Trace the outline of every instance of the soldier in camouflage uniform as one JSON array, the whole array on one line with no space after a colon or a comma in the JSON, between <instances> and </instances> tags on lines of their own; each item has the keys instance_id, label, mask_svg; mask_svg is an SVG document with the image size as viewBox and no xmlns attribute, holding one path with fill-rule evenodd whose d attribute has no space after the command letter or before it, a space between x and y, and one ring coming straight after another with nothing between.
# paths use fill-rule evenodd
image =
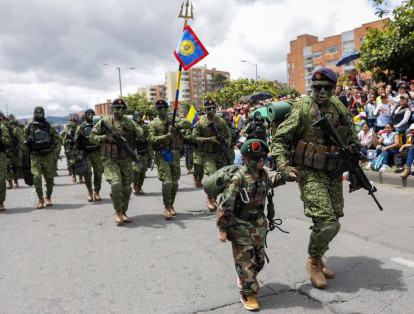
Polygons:
<instances>
[{"instance_id":1,"label":"soldier in camouflage uniform","mask_svg":"<svg viewBox=\"0 0 414 314\"><path fill-rule=\"evenodd\" d=\"M329 69L323 68L316 71L312 77L312 96L306 96L297 102L293 104L291 112L284 122L280 124L272 143L272 153L277 160L280 169L283 173L292 169L288 164L293 151L293 163L298 172L298 182L301 193L301 198L304 203L304 212L306 216L312 218L313 225L308 248L309 256L306 267L310 275L311 282L318 288L324 288L327 284L326 278L334 278L334 273L325 267L321 258L329 248L329 244L338 233L340 228L339 218L344 215L343 209L344 205L342 175L332 179L327 173L336 168L336 160L327 158L326 152L337 152L337 144L317 127L312 127L313 123L326 116L335 128L345 144L358 143L357 137L351 116L341 102L336 98L332 97L335 89L337 78L334 72Z\"/></svg>"},{"instance_id":2,"label":"soldier in camouflage uniform","mask_svg":"<svg viewBox=\"0 0 414 314\"><path fill-rule=\"evenodd\" d=\"M46 181L46 206L52 206L51 196L53 191L55 168L53 161L54 156L53 151L59 140L59 136L57 130L50 122L45 119L44 110L41 106L34 109L34 121L25 127L23 132L25 141L23 144L22 148L30 150L31 167L31 171L33 175L33 181L39 200L37 207L38 210L44 208L44 202L42 186L42 174Z\"/></svg>"},{"instance_id":3,"label":"soldier in camouflage uniform","mask_svg":"<svg viewBox=\"0 0 414 314\"><path fill-rule=\"evenodd\" d=\"M84 174L85 178L85 184L87 188L88 192L88 202L92 202L95 198L96 201L101 201L102 199L99 194L101 188L103 168L102 160L102 156L100 150L100 146L90 142L90 134L93 128L93 117L96 113L91 109L85 110L85 116L86 120L79 125L76 131L75 136L75 144L78 150L83 150L85 153L85 155L88 166L87 172ZM93 169L94 181L93 179L94 190L92 190L92 167Z\"/></svg>"},{"instance_id":4,"label":"soldier in camouflage uniform","mask_svg":"<svg viewBox=\"0 0 414 314\"><path fill-rule=\"evenodd\" d=\"M266 125L259 111L256 110L254 113L254 117L253 121L249 122L243 131L243 135L248 139L253 139L251 138L260 139L264 141L267 142L267 136Z\"/></svg>"},{"instance_id":5,"label":"soldier in camouflage uniform","mask_svg":"<svg viewBox=\"0 0 414 314\"><path fill-rule=\"evenodd\" d=\"M240 130L236 129L233 124L229 121L229 114L227 111L223 111L222 114L223 119L227 122L230 130L231 136L231 143L230 152L231 160L231 164L233 164L235 159L235 152L234 148L237 144L240 136Z\"/></svg>"},{"instance_id":6,"label":"soldier in camouflage uniform","mask_svg":"<svg viewBox=\"0 0 414 314\"><path fill-rule=\"evenodd\" d=\"M242 159L245 164L240 171L236 172L223 192L223 201L219 204L217 212L217 225L219 229L218 236L221 242L231 241L238 285L240 289L241 301L246 309L251 310L259 309L256 297L260 288L256 277L265 265L265 238L268 225L264 211L267 192L272 188L289 181L295 181L296 175L290 172L287 177L281 177L280 172L270 179L267 170L263 169L269 149L266 143L260 140L252 139L245 142L241 148ZM273 207L269 207L267 215L267 220L272 221L275 214Z\"/></svg>"},{"instance_id":7,"label":"soldier in camouflage uniform","mask_svg":"<svg viewBox=\"0 0 414 314\"><path fill-rule=\"evenodd\" d=\"M60 155L61 148L63 141L63 140L60 134L58 133L59 138L59 142L57 143L56 144L54 151L54 158L55 172L55 176L58 176L57 169L58 171L58 162Z\"/></svg>"},{"instance_id":8,"label":"soldier in camouflage uniform","mask_svg":"<svg viewBox=\"0 0 414 314\"><path fill-rule=\"evenodd\" d=\"M176 194L179 186L178 181L181 175L180 166L180 155L179 151L181 146L180 134L180 130L185 123L184 119L180 121L173 127L167 113L168 111L168 103L164 100L158 100L155 104L158 113L158 117L151 121L149 128L149 138L151 146L155 153L155 164L157 165L159 181L162 181L162 188L163 202L165 207L164 212L164 219L169 220L177 214L173 206L174 204ZM171 150L172 158L168 160L171 157L168 152L171 144Z\"/></svg>"},{"instance_id":9,"label":"soldier in camouflage uniform","mask_svg":"<svg viewBox=\"0 0 414 314\"><path fill-rule=\"evenodd\" d=\"M135 147L139 156L139 160L143 163L144 166L141 170L135 162L132 163L134 175L133 176L133 181L132 190L135 195L142 195L146 193L142 189L143 184L145 179L145 175L148 169L151 160L152 152L151 148L148 142L149 134L149 126L143 122L143 116L138 112L133 115L134 122L138 124L143 130L144 134L144 138L139 138L135 139Z\"/></svg>"},{"instance_id":10,"label":"soldier in camouflage uniform","mask_svg":"<svg viewBox=\"0 0 414 314\"><path fill-rule=\"evenodd\" d=\"M204 170L201 158L200 153L198 150L198 145L194 143L192 139L192 135L194 128L190 128L186 130L184 137L184 141L187 146L191 146L194 170L190 173L193 173L193 184L197 187L203 187L202 179L203 179L204 174ZM186 165L187 169L190 167Z\"/></svg>"},{"instance_id":11,"label":"soldier in camouflage uniform","mask_svg":"<svg viewBox=\"0 0 414 314\"><path fill-rule=\"evenodd\" d=\"M90 134L90 142L98 145L102 145L101 150L104 169L105 179L111 186L111 191L110 195L113 203L115 221L117 224L130 223L131 219L127 216L126 212L128 208L130 196L132 191L131 187L133 174L131 160L121 148L117 144L117 142L110 131L109 131L101 124L104 120L116 133L116 137L121 136L125 139L132 150L134 149L134 138L143 138L143 133L142 128L127 117L124 116L126 109L126 103L121 99L115 99L112 103L113 116L104 116L102 120L95 125Z\"/></svg>"},{"instance_id":12,"label":"soldier in camouflage uniform","mask_svg":"<svg viewBox=\"0 0 414 314\"><path fill-rule=\"evenodd\" d=\"M221 150L220 144L217 138L217 134L213 131L212 124L215 123L220 136L226 137L227 147L229 150L231 143L231 134L227 122L222 118L216 115L216 105L213 100L209 99L204 105L207 114L201 117L197 124L195 125L192 136L193 143L197 143L203 165L205 174L210 175L226 165L220 152ZM216 198L215 196L207 195L207 207L210 211L214 211L217 209Z\"/></svg>"},{"instance_id":13,"label":"soldier in camouflage uniform","mask_svg":"<svg viewBox=\"0 0 414 314\"><path fill-rule=\"evenodd\" d=\"M9 150L6 154L7 156L7 178L8 184L7 188L9 189L13 188L13 180L15 188L19 187L18 180L19 176L20 164L19 153L20 155L20 148L23 142L23 135L22 130L18 127L18 123L16 120L12 120L5 124L7 126L12 140L12 144Z\"/></svg>"},{"instance_id":14,"label":"soldier in camouflage uniform","mask_svg":"<svg viewBox=\"0 0 414 314\"><path fill-rule=\"evenodd\" d=\"M4 203L6 196L6 186L7 164L7 159L6 152L12 144L11 136L7 127L3 124L4 118L2 114L0 117L0 211L5 211Z\"/></svg>"},{"instance_id":15,"label":"soldier in camouflage uniform","mask_svg":"<svg viewBox=\"0 0 414 314\"><path fill-rule=\"evenodd\" d=\"M65 152L69 174L72 175L72 182L76 182L75 166L77 154L77 148L75 142L75 138L76 130L78 126L77 122L72 120L66 123L67 129L63 132L63 143L65 150ZM84 183L83 177L81 174L79 177L79 183Z\"/></svg>"}]
</instances>

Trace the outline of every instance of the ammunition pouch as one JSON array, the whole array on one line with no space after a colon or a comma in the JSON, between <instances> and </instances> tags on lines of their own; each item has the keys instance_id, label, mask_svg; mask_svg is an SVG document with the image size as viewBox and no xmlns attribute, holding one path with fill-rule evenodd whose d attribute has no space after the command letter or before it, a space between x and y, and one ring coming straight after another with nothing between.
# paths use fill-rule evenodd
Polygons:
<instances>
[{"instance_id":1,"label":"ammunition pouch","mask_svg":"<svg viewBox=\"0 0 414 314\"><path fill-rule=\"evenodd\" d=\"M318 170L331 171L337 167L337 159L329 158L327 154L328 153L338 152L338 148L335 146L328 147L320 144L315 146L313 143L307 143L301 140L300 140L297 145L294 151L293 159L294 165L301 165Z\"/></svg>"},{"instance_id":2,"label":"ammunition pouch","mask_svg":"<svg viewBox=\"0 0 414 314\"><path fill-rule=\"evenodd\" d=\"M245 208L249 206L247 204L244 209L240 210L236 215L237 218L246 221L256 221L260 218L265 217L264 215L264 211L263 207L261 207L256 210L247 210L249 209Z\"/></svg>"},{"instance_id":3,"label":"ammunition pouch","mask_svg":"<svg viewBox=\"0 0 414 314\"><path fill-rule=\"evenodd\" d=\"M100 146L98 145L89 145L84 147L85 152L93 152L98 151L100 150Z\"/></svg>"},{"instance_id":4,"label":"ammunition pouch","mask_svg":"<svg viewBox=\"0 0 414 314\"><path fill-rule=\"evenodd\" d=\"M148 141L146 139L136 138L135 139L135 145L137 152L138 155L143 155L147 153L148 151Z\"/></svg>"},{"instance_id":5,"label":"ammunition pouch","mask_svg":"<svg viewBox=\"0 0 414 314\"><path fill-rule=\"evenodd\" d=\"M211 153L220 151L220 149L217 144L216 144L212 142L206 142L198 145L198 150L202 152L206 152Z\"/></svg>"},{"instance_id":6,"label":"ammunition pouch","mask_svg":"<svg viewBox=\"0 0 414 314\"><path fill-rule=\"evenodd\" d=\"M128 157L127 153L123 150L118 147L117 144L104 143L102 146L102 151L101 149L102 156L107 157L118 159L122 159Z\"/></svg>"}]
</instances>

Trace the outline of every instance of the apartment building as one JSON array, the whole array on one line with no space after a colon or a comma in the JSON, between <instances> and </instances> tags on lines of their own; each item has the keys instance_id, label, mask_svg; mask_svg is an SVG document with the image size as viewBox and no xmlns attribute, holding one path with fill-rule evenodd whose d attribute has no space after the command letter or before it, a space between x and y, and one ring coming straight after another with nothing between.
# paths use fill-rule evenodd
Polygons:
<instances>
[{"instance_id":1,"label":"apartment building","mask_svg":"<svg viewBox=\"0 0 414 314\"><path fill-rule=\"evenodd\" d=\"M142 93L146 94L146 95L150 101L154 102L159 99L166 99L166 86L164 85L151 85L146 87L140 88L138 88L138 93Z\"/></svg>"},{"instance_id":2,"label":"apartment building","mask_svg":"<svg viewBox=\"0 0 414 314\"><path fill-rule=\"evenodd\" d=\"M112 114L111 107L112 102L111 99L109 99L105 102L107 103L103 103L95 105L95 115L110 115Z\"/></svg>"},{"instance_id":3,"label":"apartment building","mask_svg":"<svg viewBox=\"0 0 414 314\"><path fill-rule=\"evenodd\" d=\"M296 89L303 94L308 94L311 90L311 79L313 72L321 68L330 68L336 73L338 77L347 73L355 68L355 64L358 60L339 67L336 64L344 53L359 49L361 43L365 40L365 36L369 28L385 27L384 20L380 20L364 24L358 28L325 38L323 41L318 41L318 37L306 34L298 36L297 39L290 42L290 52L287 56L287 77L289 86ZM360 73L361 79L371 79L370 73Z\"/></svg>"}]
</instances>

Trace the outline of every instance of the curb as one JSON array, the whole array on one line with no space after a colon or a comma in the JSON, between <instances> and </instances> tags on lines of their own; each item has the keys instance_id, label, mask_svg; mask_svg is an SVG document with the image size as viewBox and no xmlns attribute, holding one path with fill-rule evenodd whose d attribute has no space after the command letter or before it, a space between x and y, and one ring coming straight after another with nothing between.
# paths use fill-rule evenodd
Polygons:
<instances>
[{"instance_id":1,"label":"curb","mask_svg":"<svg viewBox=\"0 0 414 314\"><path fill-rule=\"evenodd\" d=\"M380 184L386 184L404 187L414 188L414 176L411 175L406 178L401 178L398 174L383 172L384 173L369 170L367 171L363 170L369 180Z\"/></svg>"}]
</instances>

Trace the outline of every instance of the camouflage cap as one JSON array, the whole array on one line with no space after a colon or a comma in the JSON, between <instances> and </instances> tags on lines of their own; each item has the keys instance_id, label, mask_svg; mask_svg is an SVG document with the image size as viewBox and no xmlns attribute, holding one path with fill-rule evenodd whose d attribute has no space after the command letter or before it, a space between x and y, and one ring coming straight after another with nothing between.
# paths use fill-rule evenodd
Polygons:
<instances>
[{"instance_id":1,"label":"camouflage cap","mask_svg":"<svg viewBox=\"0 0 414 314\"><path fill-rule=\"evenodd\" d=\"M258 139L248 139L242 146L240 150L241 153L243 157L247 157L253 155L259 154L265 152L266 154L269 153L269 148L267 144L263 141Z\"/></svg>"}]
</instances>

